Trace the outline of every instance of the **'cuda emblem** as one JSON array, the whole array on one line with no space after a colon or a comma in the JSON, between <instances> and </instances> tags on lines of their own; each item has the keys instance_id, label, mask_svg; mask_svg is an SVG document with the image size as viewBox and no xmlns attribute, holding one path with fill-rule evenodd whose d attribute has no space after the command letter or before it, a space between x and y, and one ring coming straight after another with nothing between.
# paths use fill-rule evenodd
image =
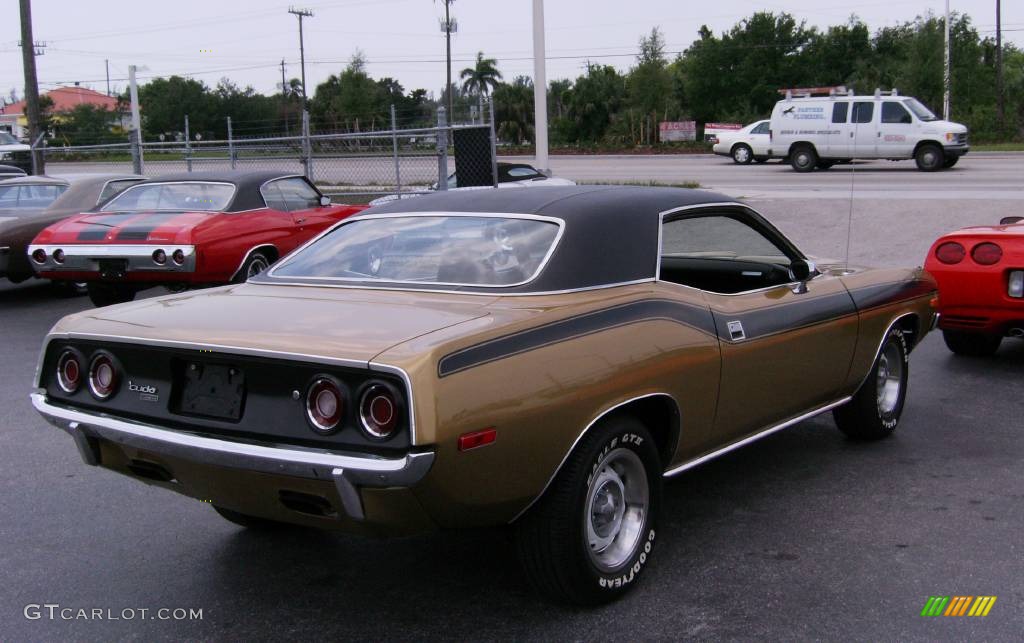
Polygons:
<instances>
[{"instance_id":1,"label":"'cuda emblem","mask_svg":"<svg viewBox=\"0 0 1024 643\"><path fill-rule=\"evenodd\" d=\"M155 402L159 400L157 387L148 385L139 385L130 380L129 379L128 386L130 391L139 393L142 400L145 401Z\"/></svg>"}]
</instances>

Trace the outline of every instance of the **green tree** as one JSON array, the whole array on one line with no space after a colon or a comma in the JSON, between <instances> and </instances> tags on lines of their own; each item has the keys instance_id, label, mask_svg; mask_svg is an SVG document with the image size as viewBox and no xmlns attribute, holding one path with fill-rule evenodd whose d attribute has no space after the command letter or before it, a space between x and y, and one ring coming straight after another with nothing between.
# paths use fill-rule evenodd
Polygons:
<instances>
[{"instance_id":1,"label":"green tree","mask_svg":"<svg viewBox=\"0 0 1024 643\"><path fill-rule=\"evenodd\" d=\"M165 78L156 78L138 88L139 99L144 137L151 140L161 134L176 134L184 131L184 116L189 115L191 134L200 133L207 137L216 126L217 114L216 105L207 87L203 82L176 76Z\"/></svg>"},{"instance_id":2,"label":"green tree","mask_svg":"<svg viewBox=\"0 0 1024 643\"><path fill-rule=\"evenodd\" d=\"M500 139L520 145L526 142L532 142L534 135L534 116L533 83L530 78L523 76L517 76L511 84L501 84L494 91L493 97L495 105L497 134Z\"/></svg>"},{"instance_id":3,"label":"green tree","mask_svg":"<svg viewBox=\"0 0 1024 643\"><path fill-rule=\"evenodd\" d=\"M639 43L640 49L637 59L637 64L630 72L627 83L629 105L624 126L628 128L631 141L640 144L651 144L656 142L658 124L659 120L667 120L670 112L677 111L672 88L672 75L668 68L668 63L664 55L665 43L659 28L655 27L651 30L650 34L641 38Z\"/></svg>"},{"instance_id":4,"label":"green tree","mask_svg":"<svg viewBox=\"0 0 1024 643\"><path fill-rule=\"evenodd\" d=\"M115 135L112 130L118 119L118 114L113 111L88 104L81 104L75 106L71 111L52 118L55 143L66 145L82 145L101 144L124 141L123 135Z\"/></svg>"},{"instance_id":5,"label":"green tree","mask_svg":"<svg viewBox=\"0 0 1024 643\"><path fill-rule=\"evenodd\" d=\"M474 95L489 95L502 79L502 74L498 71L496 58L484 58L484 54L481 50L477 55L474 66L465 68L461 72L460 77L463 81L462 88L464 92Z\"/></svg>"}]
</instances>

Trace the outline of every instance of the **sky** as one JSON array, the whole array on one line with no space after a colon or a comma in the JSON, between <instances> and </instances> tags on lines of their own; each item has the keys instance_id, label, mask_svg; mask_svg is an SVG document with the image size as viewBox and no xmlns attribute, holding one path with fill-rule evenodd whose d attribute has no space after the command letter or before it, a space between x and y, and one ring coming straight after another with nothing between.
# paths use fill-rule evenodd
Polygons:
<instances>
[{"instance_id":1,"label":"sky","mask_svg":"<svg viewBox=\"0 0 1024 643\"><path fill-rule=\"evenodd\" d=\"M127 86L128 66L139 65L139 83L152 76L186 75L213 86L223 77L266 94L277 92L281 79L280 61L285 60L287 78L300 77L298 21L279 0L133 0L33 0L34 40L46 42L45 54L36 58L41 91L75 82L105 92L107 59L114 92ZM718 0L712 2L688 0L545 0L548 80L577 77L588 60L627 69L634 61L639 38L655 26L661 27L670 53L682 50L695 40L699 26L706 24L717 34L757 10L786 11L810 25L825 26L844 22L854 13L873 29L905 22L930 10L941 14L945 0ZM307 80L310 92L330 74L340 72L357 50L365 54L371 76L397 78L408 91L420 87L439 93L445 82L445 47L440 22L445 7L440 0L313 0L295 7L312 9L314 16L304 21ZM453 76L469 65L478 51L496 59L507 81L518 75L532 76L532 0L456 0L451 8L459 26L453 41ZM17 0L4 0L0 24L0 96L15 88L22 96L23 78ZM951 10L967 13L982 34L994 34L995 0L950 0ZM1024 0L1002 0L1004 39L1024 48Z\"/></svg>"}]
</instances>

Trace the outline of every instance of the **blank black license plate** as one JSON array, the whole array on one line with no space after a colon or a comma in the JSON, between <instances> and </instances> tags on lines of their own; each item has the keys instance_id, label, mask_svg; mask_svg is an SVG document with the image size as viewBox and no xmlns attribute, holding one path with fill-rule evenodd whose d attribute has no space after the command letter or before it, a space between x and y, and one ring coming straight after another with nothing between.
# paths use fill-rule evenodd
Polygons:
<instances>
[{"instance_id":1,"label":"blank black license plate","mask_svg":"<svg viewBox=\"0 0 1024 643\"><path fill-rule=\"evenodd\" d=\"M187 362L185 366L183 385L179 408L181 413L233 420L240 420L245 394L245 382L244 373L236 367L223 365L205 364L201 362Z\"/></svg>"}]
</instances>

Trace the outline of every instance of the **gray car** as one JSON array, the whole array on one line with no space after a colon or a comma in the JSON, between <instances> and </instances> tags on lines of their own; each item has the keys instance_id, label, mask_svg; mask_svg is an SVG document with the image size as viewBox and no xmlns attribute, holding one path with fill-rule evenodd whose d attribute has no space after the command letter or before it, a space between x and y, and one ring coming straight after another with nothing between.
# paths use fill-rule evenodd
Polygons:
<instances>
[{"instance_id":1,"label":"gray car","mask_svg":"<svg viewBox=\"0 0 1024 643\"><path fill-rule=\"evenodd\" d=\"M26 255L28 246L41 230L69 216L92 210L128 187L146 179L142 176L127 174L79 174L60 176L30 176L0 181L0 277L18 283L35 275Z\"/></svg>"}]
</instances>

